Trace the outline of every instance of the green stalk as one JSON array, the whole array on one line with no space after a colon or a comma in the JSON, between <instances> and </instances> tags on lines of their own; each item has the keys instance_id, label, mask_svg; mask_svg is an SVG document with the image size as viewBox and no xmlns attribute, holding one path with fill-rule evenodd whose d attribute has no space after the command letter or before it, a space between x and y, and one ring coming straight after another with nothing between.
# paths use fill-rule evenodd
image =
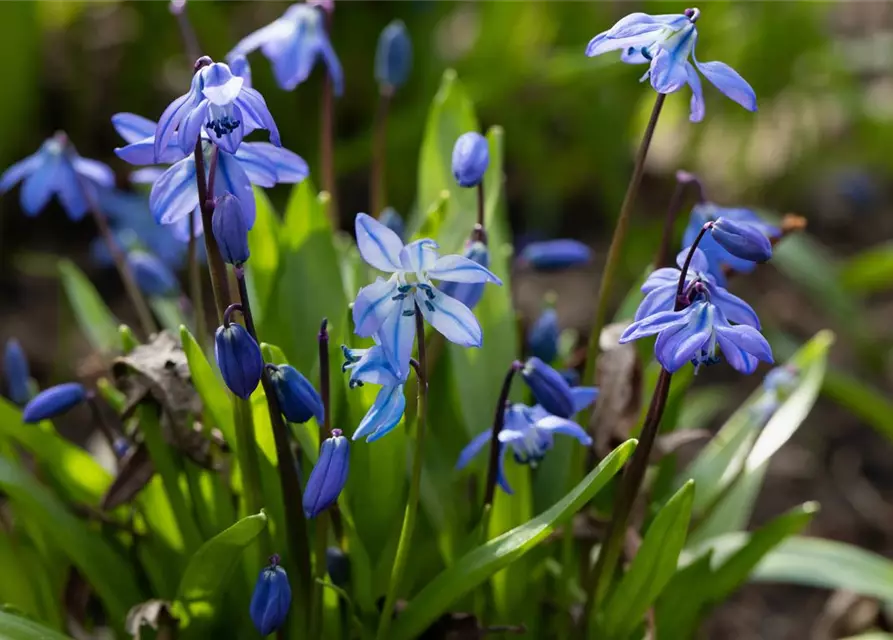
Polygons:
<instances>
[{"instance_id":1,"label":"green stalk","mask_svg":"<svg viewBox=\"0 0 893 640\"><path fill-rule=\"evenodd\" d=\"M323 612L324 598L324 583L327 570L326 557L328 522L328 513L324 511L316 516L314 554L315 552L314 579L312 598L310 638L323 638L324 628ZM321 325L318 337L318 352L320 371L320 391L324 416L323 423L319 425L319 435L320 451L324 442L331 434L330 370L329 361L329 339L327 327L328 321L324 318Z\"/></svg>"}]
</instances>

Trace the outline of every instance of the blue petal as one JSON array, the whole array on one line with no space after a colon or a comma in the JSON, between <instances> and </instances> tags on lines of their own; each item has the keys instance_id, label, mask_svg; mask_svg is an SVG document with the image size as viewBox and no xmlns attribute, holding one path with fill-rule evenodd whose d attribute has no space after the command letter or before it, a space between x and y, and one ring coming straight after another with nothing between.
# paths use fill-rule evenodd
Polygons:
<instances>
[{"instance_id":1,"label":"blue petal","mask_svg":"<svg viewBox=\"0 0 893 640\"><path fill-rule=\"evenodd\" d=\"M247 143L243 142L234 155L242 165L252 183L262 186L272 186L276 183L297 183L303 181L309 174L308 165L302 158L293 152L266 142L257 142ZM271 173L273 181L270 185L265 183L270 181Z\"/></svg>"},{"instance_id":2,"label":"blue petal","mask_svg":"<svg viewBox=\"0 0 893 640\"><path fill-rule=\"evenodd\" d=\"M200 72L193 75L189 92L173 101L165 110L159 119L155 134L155 142L154 146L156 161L160 161L162 155L174 133L183 118L203 100L200 90L202 81ZM187 154L195 144L195 140L178 140L179 147Z\"/></svg>"},{"instance_id":3,"label":"blue petal","mask_svg":"<svg viewBox=\"0 0 893 640\"><path fill-rule=\"evenodd\" d=\"M109 188L114 186L114 174L108 166L101 162L81 157L75 157L72 161L73 170L91 182L99 186Z\"/></svg>"},{"instance_id":4,"label":"blue petal","mask_svg":"<svg viewBox=\"0 0 893 640\"><path fill-rule=\"evenodd\" d=\"M699 273L707 273L710 267L708 258L705 252L701 248L700 242L699 247L695 249L689 267L689 274L692 270ZM676 263L681 271L687 258L691 243L688 243L684 249L677 254ZM702 243L710 237L707 233L701 241ZM679 272L676 272L676 278L678 283Z\"/></svg>"},{"instance_id":5,"label":"blue petal","mask_svg":"<svg viewBox=\"0 0 893 640\"><path fill-rule=\"evenodd\" d=\"M251 182L238 161L231 153L220 152L218 157L215 187L217 194L228 192L239 198L246 226L250 230L253 226L256 216L256 205Z\"/></svg>"},{"instance_id":6,"label":"blue petal","mask_svg":"<svg viewBox=\"0 0 893 640\"><path fill-rule=\"evenodd\" d=\"M655 344L655 357L670 373L675 372L692 359L709 339L713 329L712 325L705 320L703 312L699 317L700 323L694 327L688 326L674 327L660 333Z\"/></svg>"},{"instance_id":7,"label":"blue petal","mask_svg":"<svg viewBox=\"0 0 893 640\"><path fill-rule=\"evenodd\" d=\"M270 24L255 31L241 40L237 44L227 56L229 58L237 54L246 55L257 49L268 42L282 39L288 37L294 33L295 29L294 23L284 17L276 20Z\"/></svg>"},{"instance_id":8,"label":"blue petal","mask_svg":"<svg viewBox=\"0 0 893 640\"><path fill-rule=\"evenodd\" d=\"M685 69L687 76L687 81L692 90L692 95L690 103L690 122L701 122L705 114L705 106L701 82L695 69L690 62L685 61Z\"/></svg>"},{"instance_id":9,"label":"blue petal","mask_svg":"<svg viewBox=\"0 0 893 640\"><path fill-rule=\"evenodd\" d=\"M668 94L677 91L687 83L686 63L685 59L679 59L670 51L664 48L660 48L652 60L650 71L650 79L652 87L659 93Z\"/></svg>"},{"instance_id":10,"label":"blue petal","mask_svg":"<svg viewBox=\"0 0 893 640\"><path fill-rule=\"evenodd\" d=\"M393 272L401 270L400 256L404 246L398 235L370 216L364 213L360 213L356 215L355 228L358 248L364 260L373 267L386 272Z\"/></svg>"},{"instance_id":11,"label":"blue petal","mask_svg":"<svg viewBox=\"0 0 893 640\"><path fill-rule=\"evenodd\" d=\"M571 420L552 415L548 415L535 423L534 428L552 434L558 434L567 435L575 438L583 445L588 446L592 444L592 439L581 426Z\"/></svg>"},{"instance_id":12,"label":"blue petal","mask_svg":"<svg viewBox=\"0 0 893 640\"><path fill-rule=\"evenodd\" d=\"M378 332L378 336L382 346L398 378L403 379L408 375L409 363L416 336L416 324L414 315L408 315L413 309L413 297L408 297L398 301L391 307L393 311L385 318Z\"/></svg>"},{"instance_id":13,"label":"blue petal","mask_svg":"<svg viewBox=\"0 0 893 640\"><path fill-rule=\"evenodd\" d=\"M599 395L599 387L587 387L579 386L577 387L572 387L571 391L574 403L574 414L592 405L597 399Z\"/></svg>"},{"instance_id":14,"label":"blue petal","mask_svg":"<svg viewBox=\"0 0 893 640\"><path fill-rule=\"evenodd\" d=\"M756 313L750 305L742 299L732 294L724 288L718 285L709 287L709 292L711 300L724 314L731 321L737 323L751 326L756 329L760 329L760 322Z\"/></svg>"},{"instance_id":15,"label":"blue petal","mask_svg":"<svg viewBox=\"0 0 893 640\"><path fill-rule=\"evenodd\" d=\"M680 273L680 270L672 267L663 267L652 272L648 277L641 287L641 291L646 294L656 289L669 285L677 285Z\"/></svg>"},{"instance_id":16,"label":"blue petal","mask_svg":"<svg viewBox=\"0 0 893 640\"><path fill-rule=\"evenodd\" d=\"M196 107L187 113L180 123L177 131L178 145L180 151L184 154L194 153L196 142L200 137L202 133L202 129L210 118L209 108L210 104L209 100L205 99L200 102ZM157 161L161 161L160 155Z\"/></svg>"},{"instance_id":17,"label":"blue petal","mask_svg":"<svg viewBox=\"0 0 893 640\"><path fill-rule=\"evenodd\" d=\"M402 308L399 301L393 299L397 292L398 284L394 281L377 278L375 282L360 289L352 309L352 315L355 327L355 333L362 337L369 337L378 332L386 318L394 314L399 314Z\"/></svg>"},{"instance_id":18,"label":"blue petal","mask_svg":"<svg viewBox=\"0 0 893 640\"><path fill-rule=\"evenodd\" d=\"M329 74L332 80L334 93L337 97L342 95L344 82L341 64L335 52L327 35L321 37L317 47L328 69Z\"/></svg>"},{"instance_id":19,"label":"blue petal","mask_svg":"<svg viewBox=\"0 0 893 640\"><path fill-rule=\"evenodd\" d=\"M37 169L43 161L43 156L39 151L16 163L7 169L0 177L0 193L7 191L28 175Z\"/></svg>"},{"instance_id":20,"label":"blue petal","mask_svg":"<svg viewBox=\"0 0 893 640\"><path fill-rule=\"evenodd\" d=\"M364 352L358 362L347 366L351 370L350 381L389 386L394 386L401 382L393 368L384 349L377 345Z\"/></svg>"},{"instance_id":21,"label":"blue petal","mask_svg":"<svg viewBox=\"0 0 893 640\"><path fill-rule=\"evenodd\" d=\"M188 157L170 167L155 181L150 192L149 205L155 219L162 224L169 224L175 222L195 209L200 204L196 187L196 170L194 158Z\"/></svg>"},{"instance_id":22,"label":"blue petal","mask_svg":"<svg viewBox=\"0 0 893 640\"><path fill-rule=\"evenodd\" d=\"M480 347L482 343L482 331L479 323L471 310L462 303L432 287L435 296L429 299L424 291L419 290L415 292L416 301L426 320L438 331L453 343L467 347Z\"/></svg>"},{"instance_id":23,"label":"blue petal","mask_svg":"<svg viewBox=\"0 0 893 640\"><path fill-rule=\"evenodd\" d=\"M481 433L471 440L463 449L460 453L455 467L458 471L462 469L492 440L492 433L490 429Z\"/></svg>"},{"instance_id":24,"label":"blue petal","mask_svg":"<svg viewBox=\"0 0 893 640\"><path fill-rule=\"evenodd\" d=\"M653 16L642 13L633 13L621 19L609 30L601 33L594 37L589 43L586 50L586 56L591 57L613 50L646 46L654 42L657 35L665 28L674 29L680 28L688 22L688 18L682 14Z\"/></svg>"},{"instance_id":25,"label":"blue petal","mask_svg":"<svg viewBox=\"0 0 893 640\"><path fill-rule=\"evenodd\" d=\"M624 331L619 340L621 344L647 336L654 335L671 327L682 324L687 323L689 310L683 310L681 311L668 311L657 313L651 316L646 317L629 325Z\"/></svg>"},{"instance_id":26,"label":"blue petal","mask_svg":"<svg viewBox=\"0 0 893 640\"><path fill-rule=\"evenodd\" d=\"M154 137L157 126L157 123L138 115L126 112L122 112L112 116L111 121L113 126L118 134L129 144L135 143L150 137Z\"/></svg>"},{"instance_id":27,"label":"blue petal","mask_svg":"<svg viewBox=\"0 0 893 640\"><path fill-rule=\"evenodd\" d=\"M231 106L232 112L230 116L240 124L233 130L219 135L215 132L208 132L209 138L221 149L232 155L239 147L246 132L246 122L238 103Z\"/></svg>"},{"instance_id":28,"label":"blue petal","mask_svg":"<svg viewBox=\"0 0 893 640\"><path fill-rule=\"evenodd\" d=\"M400 264L403 271L415 273L421 280L424 276L424 273L433 267L438 259L437 249L439 245L433 240L426 238L414 241L407 245L401 250L399 258Z\"/></svg>"},{"instance_id":29,"label":"blue petal","mask_svg":"<svg viewBox=\"0 0 893 640\"><path fill-rule=\"evenodd\" d=\"M484 266L463 256L454 254L440 257L427 271L430 278L454 282L469 283L479 283L488 282L502 285L502 281Z\"/></svg>"},{"instance_id":30,"label":"blue petal","mask_svg":"<svg viewBox=\"0 0 893 640\"><path fill-rule=\"evenodd\" d=\"M57 187L58 174L62 171L63 160L59 156L47 158L41 163L36 163L30 175L25 177L21 188L20 199L21 205L26 214L34 216L42 210Z\"/></svg>"},{"instance_id":31,"label":"blue petal","mask_svg":"<svg viewBox=\"0 0 893 640\"><path fill-rule=\"evenodd\" d=\"M134 171L130 175L130 181L135 184L145 184L152 185L163 175L166 169L161 167L145 167Z\"/></svg>"},{"instance_id":32,"label":"blue petal","mask_svg":"<svg viewBox=\"0 0 893 640\"><path fill-rule=\"evenodd\" d=\"M243 88L236 102L235 110L240 110L244 116L248 121L246 124L254 128L259 128L266 129L269 133L270 142L276 146L281 148L281 140L278 128L261 94L253 88Z\"/></svg>"},{"instance_id":33,"label":"blue petal","mask_svg":"<svg viewBox=\"0 0 893 640\"><path fill-rule=\"evenodd\" d=\"M237 160L252 184L267 188L274 186L277 182L276 169L272 162L268 159L267 154L258 149L256 145L269 143L242 143L232 156ZM276 149L273 145L269 147Z\"/></svg>"},{"instance_id":34,"label":"blue petal","mask_svg":"<svg viewBox=\"0 0 893 640\"><path fill-rule=\"evenodd\" d=\"M675 304L677 286L674 282L655 289L648 293L644 298L637 309L634 318L636 322L660 312L673 311Z\"/></svg>"},{"instance_id":35,"label":"blue petal","mask_svg":"<svg viewBox=\"0 0 893 640\"><path fill-rule=\"evenodd\" d=\"M368 435L367 443L382 437L396 427L403 415L405 407L405 398L402 384L391 387L383 387L377 395L373 405L366 414L352 437L353 441Z\"/></svg>"},{"instance_id":36,"label":"blue petal","mask_svg":"<svg viewBox=\"0 0 893 640\"><path fill-rule=\"evenodd\" d=\"M88 202L85 196L85 191L91 192L94 201L98 199L97 187L86 178L79 178L72 163L63 159L59 165L54 180L56 192L62 205L71 220L78 220L82 218L88 209Z\"/></svg>"},{"instance_id":37,"label":"blue petal","mask_svg":"<svg viewBox=\"0 0 893 640\"><path fill-rule=\"evenodd\" d=\"M725 95L749 111L753 112L757 110L757 102L754 90L736 71L726 64L718 61L701 63L695 58L695 64L700 72L718 89Z\"/></svg>"},{"instance_id":38,"label":"blue petal","mask_svg":"<svg viewBox=\"0 0 893 640\"><path fill-rule=\"evenodd\" d=\"M725 342L729 342L734 344L746 352L765 362L770 363L774 363L771 347L759 331L752 327L747 325L737 325L735 326L721 326L717 327L717 336L720 341L720 347Z\"/></svg>"},{"instance_id":39,"label":"blue petal","mask_svg":"<svg viewBox=\"0 0 893 640\"><path fill-rule=\"evenodd\" d=\"M199 71L203 76L202 94L213 104L223 106L233 103L240 95L244 82L243 78L233 75L228 65L224 63L214 63Z\"/></svg>"}]
</instances>

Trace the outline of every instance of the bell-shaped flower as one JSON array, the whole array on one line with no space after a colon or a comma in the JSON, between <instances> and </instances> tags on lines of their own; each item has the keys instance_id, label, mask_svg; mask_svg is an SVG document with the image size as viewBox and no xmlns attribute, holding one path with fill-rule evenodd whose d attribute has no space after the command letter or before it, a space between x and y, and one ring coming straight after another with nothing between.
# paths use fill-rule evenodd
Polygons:
<instances>
[{"instance_id":1,"label":"bell-shaped flower","mask_svg":"<svg viewBox=\"0 0 893 640\"><path fill-rule=\"evenodd\" d=\"M179 284L175 274L167 265L158 258L150 253L140 250L128 252L126 259L127 263L140 290L148 296L172 296L180 292Z\"/></svg>"},{"instance_id":2,"label":"bell-shaped flower","mask_svg":"<svg viewBox=\"0 0 893 640\"><path fill-rule=\"evenodd\" d=\"M714 240L727 251L738 258L758 263L766 262L772 257L772 246L768 238L754 225L733 221L729 219L720 217L710 228L710 232Z\"/></svg>"},{"instance_id":3,"label":"bell-shaped flower","mask_svg":"<svg viewBox=\"0 0 893 640\"><path fill-rule=\"evenodd\" d=\"M377 46L374 65L376 81L390 92L406 83L412 64L412 44L405 25L401 20L394 20L386 26L380 35Z\"/></svg>"},{"instance_id":4,"label":"bell-shaped flower","mask_svg":"<svg viewBox=\"0 0 893 640\"><path fill-rule=\"evenodd\" d=\"M293 367L289 365L267 365L270 375L280 406L280 410L289 422L298 423L306 423L312 417L316 417L317 422L322 424L324 419L324 409L322 401L318 393L309 380Z\"/></svg>"},{"instance_id":5,"label":"bell-shaped flower","mask_svg":"<svg viewBox=\"0 0 893 640\"><path fill-rule=\"evenodd\" d=\"M248 399L260 381L263 371L264 363L260 348L254 339L245 328L238 324L229 322L228 316L224 318L224 324L218 328L215 334L215 357L225 384L234 394L243 399Z\"/></svg>"},{"instance_id":6,"label":"bell-shaped flower","mask_svg":"<svg viewBox=\"0 0 893 640\"><path fill-rule=\"evenodd\" d=\"M576 240L568 239L558 239L546 241L528 243L518 256L519 262L524 265L528 265L540 270L560 270L588 264L592 258L592 252L590 247Z\"/></svg>"},{"instance_id":7,"label":"bell-shaped flower","mask_svg":"<svg viewBox=\"0 0 893 640\"><path fill-rule=\"evenodd\" d=\"M378 278L376 282L359 290L352 311L356 334L368 338L376 333L398 378L406 378L415 335L415 308L420 309L425 319L450 341L465 347L480 347L483 339L481 327L471 310L461 302L445 294L432 284L432 279L450 282L475 283L491 282L501 285L501 281L486 268L470 259L457 255L439 256L436 243L430 239L421 239L405 245L395 233L370 216L359 213L355 223L358 248L365 261L375 268L392 274L388 280Z\"/></svg>"},{"instance_id":8,"label":"bell-shaped flower","mask_svg":"<svg viewBox=\"0 0 893 640\"><path fill-rule=\"evenodd\" d=\"M553 306L548 306L535 321L531 324L527 333L527 346L530 353L544 362L549 363L555 360L558 354L560 331L557 313Z\"/></svg>"},{"instance_id":9,"label":"bell-shaped flower","mask_svg":"<svg viewBox=\"0 0 893 640\"><path fill-rule=\"evenodd\" d=\"M340 96L343 91L343 73L341 65L329 39L323 15L319 10L308 4L298 3L288 8L280 18L242 39L227 56L246 55L259 48L272 64L275 78L280 87L287 91L291 91L308 78L315 63L319 59L325 64L332 80L335 93Z\"/></svg>"},{"instance_id":10,"label":"bell-shaped flower","mask_svg":"<svg viewBox=\"0 0 893 640\"><path fill-rule=\"evenodd\" d=\"M303 493L303 507L305 515L309 518L313 518L336 502L347 480L349 468L349 441L343 436L340 429L333 429L330 437L325 439L321 445L318 459L312 470Z\"/></svg>"},{"instance_id":11,"label":"bell-shaped flower","mask_svg":"<svg viewBox=\"0 0 893 640\"><path fill-rule=\"evenodd\" d=\"M462 187L477 187L482 181L489 164L489 148L487 138L476 132L468 132L460 135L454 146L452 154L452 173L458 184Z\"/></svg>"},{"instance_id":12,"label":"bell-shaped flower","mask_svg":"<svg viewBox=\"0 0 893 640\"><path fill-rule=\"evenodd\" d=\"M341 371L350 371L349 387L354 388L369 384L382 385L374 401L352 436L353 441L365 436L367 442L372 442L382 437L395 428L403 416L405 408L404 385L407 379L408 369L401 376L396 370L381 345L378 336L374 334L376 345L367 349L351 349L342 345L345 361Z\"/></svg>"},{"instance_id":13,"label":"bell-shaped flower","mask_svg":"<svg viewBox=\"0 0 893 640\"><path fill-rule=\"evenodd\" d=\"M56 417L68 411L87 399L86 389L79 383L63 383L41 391L30 400L23 409L22 419L24 423L31 424Z\"/></svg>"},{"instance_id":14,"label":"bell-shaped flower","mask_svg":"<svg viewBox=\"0 0 893 640\"><path fill-rule=\"evenodd\" d=\"M710 274L708 258L700 248L709 235L705 235L694 252L686 276L686 280L683 289L684 304L689 304L693 296L700 295L700 290L706 290L712 303L720 309L728 320L735 323L748 325L760 330L760 322L756 313L749 304L717 284L715 278ZM665 267L655 270L646 280L641 289L646 295L637 310L634 319L637 321L661 311L672 311L675 307L679 277L689 250L685 249L677 255L678 268Z\"/></svg>"},{"instance_id":15,"label":"bell-shaped flower","mask_svg":"<svg viewBox=\"0 0 893 640\"><path fill-rule=\"evenodd\" d=\"M592 439L581 426L571 420L550 414L542 407L538 405L533 407L518 403L506 407L503 427L497 436L500 448L497 475L497 483L508 495L513 492L505 477L504 464L505 455L510 449L517 463L536 467L554 445L555 434L571 436L583 445L588 446L592 444ZM478 453L489 445L492 439L492 430L486 430L474 438L461 452L456 467L457 471L463 469ZM595 396L591 394L589 403L580 405L580 410L585 409Z\"/></svg>"},{"instance_id":16,"label":"bell-shaped flower","mask_svg":"<svg viewBox=\"0 0 893 640\"><path fill-rule=\"evenodd\" d=\"M36 216L47 204L51 196L56 195L71 220L80 220L88 210L89 202L86 192L96 201L100 190L112 187L114 183L114 174L108 166L100 162L80 157L65 134L60 132L45 141L37 152L9 167L0 177L0 194L4 193L21 181L20 205L28 216Z\"/></svg>"},{"instance_id":17,"label":"bell-shaped flower","mask_svg":"<svg viewBox=\"0 0 893 640\"><path fill-rule=\"evenodd\" d=\"M279 557L275 555L270 558L270 564L260 572L252 595L249 612L252 621L261 636L265 637L273 633L283 625L288 614L292 595L286 572L279 564Z\"/></svg>"},{"instance_id":18,"label":"bell-shaped flower","mask_svg":"<svg viewBox=\"0 0 893 640\"><path fill-rule=\"evenodd\" d=\"M470 309L474 309L483 297L485 282L470 283L460 282L444 282L440 287L441 292L457 300ZM464 253L464 257L486 268L490 267L490 255L487 245L479 241L470 241Z\"/></svg>"},{"instance_id":19,"label":"bell-shaped flower","mask_svg":"<svg viewBox=\"0 0 893 640\"><path fill-rule=\"evenodd\" d=\"M243 78L233 74L229 66L224 63L211 63L202 67L194 74L189 92L173 101L160 116L155 132L154 146L155 162L162 162L167 147L176 132L178 146L184 154L192 152L204 129L210 139L222 149L233 154L239 147L245 134L257 129L266 129L273 144L281 146L278 129L261 94L245 84Z\"/></svg>"},{"instance_id":20,"label":"bell-shaped flower","mask_svg":"<svg viewBox=\"0 0 893 640\"><path fill-rule=\"evenodd\" d=\"M705 108L699 71L725 95L749 111L757 111L757 102L754 90L739 74L723 62L698 62L695 52L698 36L695 24L700 15L699 9L689 9L683 14L653 16L642 13L633 13L623 18L610 29L595 36L587 45L586 54L590 58L610 51L621 50L621 61L632 64L650 64L642 80L649 79L653 88L659 93L666 94L678 91L687 84L691 87L690 121L698 122L704 118Z\"/></svg>"},{"instance_id":21,"label":"bell-shaped flower","mask_svg":"<svg viewBox=\"0 0 893 640\"><path fill-rule=\"evenodd\" d=\"M30 371L27 358L18 340L11 338L5 344L3 359L3 373L6 380L7 394L11 401L18 405L25 405L31 397L30 384Z\"/></svg>"},{"instance_id":22,"label":"bell-shaped flower","mask_svg":"<svg viewBox=\"0 0 893 640\"><path fill-rule=\"evenodd\" d=\"M521 371L522 377L532 392L539 405L552 414L566 418L570 417L593 402L597 396L598 390L594 387L571 387L566 378L559 372L538 358L534 357L527 359Z\"/></svg>"},{"instance_id":23,"label":"bell-shaped flower","mask_svg":"<svg viewBox=\"0 0 893 640\"><path fill-rule=\"evenodd\" d=\"M248 243L248 231L245 221L240 200L230 193L226 193L217 199L212 218L212 230L224 262L234 266L239 266L246 262L250 255Z\"/></svg>"},{"instance_id":24,"label":"bell-shaped flower","mask_svg":"<svg viewBox=\"0 0 893 640\"><path fill-rule=\"evenodd\" d=\"M780 229L763 221L753 210L745 208L722 207L710 202L703 202L696 205L693 209L683 236L683 247L691 246L705 224L722 218L740 225L747 225L771 239L780 235ZM719 285L724 285L726 280L722 267L727 266L735 271L749 273L756 267L755 262L733 254L720 244L712 234L705 234L697 248L706 255L709 266L705 271L709 272Z\"/></svg>"}]
</instances>

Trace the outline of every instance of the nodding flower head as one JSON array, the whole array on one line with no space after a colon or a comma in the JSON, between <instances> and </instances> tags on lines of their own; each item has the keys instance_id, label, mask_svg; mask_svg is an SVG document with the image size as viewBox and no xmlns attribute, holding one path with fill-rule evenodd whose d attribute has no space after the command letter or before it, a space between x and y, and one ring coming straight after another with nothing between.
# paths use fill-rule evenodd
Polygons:
<instances>
[{"instance_id":1,"label":"nodding flower head","mask_svg":"<svg viewBox=\"0 0 893 640\"><path fill-rule=\"evenodd\" d=\"M380 85L387 90L391 91L403 85L408 78L412 63L412 44L404 23L400 20L394 20L384 28L379 38L375 58L375 76Z\"/></svg>"},{"instance_id":2,"label":"nodding flower head","mask_svg":"<svg viewBox=\"0 0 893 640\"><path fill-rule=\"evenodd\" d=\"M76 383L63 383L44 390L40 392L30 400L24 408L22 418L27 425L56 417L68 411L87 399L87 392L83 385Z\"/></svg>"},{"instance_id":3,"label":"nodding flower head","mask_svg":"<svg viewBox=\"0 0 893 640\"><path fill-rule=\"evenodd\" d=\"M538 403L549 413L566 418L571 417L575 412L574 394L564 377L557 371L537 357L532 357L525 363L521 373L524 380L530 388Z\"/></svg>"},{"instance_id":4,"label":"nodding flower head","mask_svg":"<svg viewBox=\"0 0 893 640\"><path fill-rule=\"evenodd\" d=\"M270 377L277 395L282 413L289 422L302 423L309 421L311 417L316 417L318 423L322 424L324 419L324 409L322 401L318 393L309 380L293 367L289 365L267 365L270 372Z\"/></svg>"},{"instance_id":5,"label":"nodding flower head","mask_svg":"<svg viewBox=\"0 0 893 640\"><path fill-rule=\"evenodd\" d=\"M284 623L288 613L292 595L286 572L279 564L279 557L275 555L270 558L270 565L261 570L252 595L250 606L250 616L253 623L260 634L265 637L280 628Z\"/></svg>"},{"instance_id":6,"label":"nodding flower head","mask_svg":"<svg viewBox=\"0 0 893 640\"><path fill-rule=\"evenodd\" d=\"M7 389L10 400L18 405L25 405L31 397L30 384L30 374L28 361L23 349L16 339L12 338L6 342L3 358L3 372L6 379Z\"/></svg>"},{"instance_id":7,"label":"nodding flower head","mask_svg":"<svg viewBox=\"0 0 893 640\"><path fill-rule=\"evenodd\" d=\"M758 263L768 261L772 255L772 246L769 239L756 225L734 221L720 216L713 224L710 231L713 239L729 253L739 258Z\"/></svg>"},{"instance_id":8,"label":"nodding flower head","mask_svg":"<svg viewBox=\"0 0 893 640\"><path fill-rule=\"evenodd\" d=\"M558 354L560 331L557 313L554 307L550 305L542 311L541 315L531 324L527 334L527 345L530 353L544 362L549 363L555 360Z\"/></svg>"},{"instance_id":9,"label":"nodding flower head","mask_svg":"<svg viewBox=\"0 0 893 640\"><path fill-rule=\"evenodd\" d=\"M336 502L346 482L349 469L349 441L344 437L339 429L333 429L330 437L324 440L321 446L318 460L311 473L303 494L303 507L305 514L309 518L313 518Z\"/></svg>"},{"instance_id":10,"label":"nodding flower head","mask_svg":"<svg viewBox=\"0 0 893 640\"><path fill-rule=\"evenodd\" d=\"M237 309L241 309L240 305L230 305L224 317L224 324L218 328L215 334L215 357L225 383L234 394L244 399L248 399L260 381L264 365L261 351L257 343L245 328L235 323L230 322L230 314Z\"/></svg>"},{"instance_id":11,"label":"nodding flower head","mask_svg":"<svg viewBox=\"0 0 893 640\"><path fill-rule=\"evenodd\" d=\"M489 164L489 149L487 139L477 132L468 132L461 135L455 143L452 154L452 172L458 184L462 187L476 187L481 183Z\"/></svg>"}]
</instances>

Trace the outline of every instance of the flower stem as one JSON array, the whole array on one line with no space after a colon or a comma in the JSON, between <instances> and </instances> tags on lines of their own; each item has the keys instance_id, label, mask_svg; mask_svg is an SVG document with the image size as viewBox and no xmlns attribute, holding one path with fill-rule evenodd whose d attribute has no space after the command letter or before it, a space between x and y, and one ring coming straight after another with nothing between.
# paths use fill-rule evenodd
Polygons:
<instances>
[{"instance_id":1,"label":"flower stem","mask_svg":"<svg viewBox=\"0 0 893 640\"><path fill-rule=\"evenodd\" d=\"M418 401L417 430L409 492L403 522L384 606L382 611L376 638L380 640L387 640L398 593L408 559L418 508L423 460L426 424L428 383L424 325L420 308L416 304L415 315L418 350L418 366L416 370L418 381Z\"/></svg>"},{"instance_id":2,"label":"flower stem","mask_svg":"<svg viewBox=\"0 0 893 640\"><path fill-rule=\"evenodd\" d=\"M504 425L506 408L513 378L522 367L522 363L516 360L512 364L504 379L497 403L491 435L488 468L484 499L484 510L488 511L493 502L499 469L499 457L501 448L498 437Z\"/></svg>"},{"instance_id":3,"label":"flower stem","mask_svg":"<svg viewBox=\"0 0 893 640\"><path fill-rule=\"evenodd\" d=\"M218 151L217 146L213 144L207 181L204 166L204 157L201 140L197 140L194 153L196 169L196 179L202 218L203 233L214 298L217 311L218 322L222 322L224 310L230 305L230 299L225 266L212 230L212 220L214 209L214 186Z\"/></svg>"},{"instance_id":4,"label":"flower stem","mask_svg":"<svg viewBox=\"0 0 893 640\"><path fill-rule=\"evenodd\" d=\"M380 92L374 123L372 168L370 184L371 195L370 214L376 219L387 204L386 191L386 155L387 127L390 103L393 93L392 89L385 87Z\"/></svg>"},{"instance_id":5,"label":"flower stem","mask_svg":"<svg viewBox=\"0 0 893 640\"><path fill-rule=\"evenodd\" d=\"M620 261L624 242L637 193L643 176L645 161L661 110L665 100L665 94L658 94L647 126L638 150L632 175L624 198L608 252L599 288L595 314L589 340L585 372L582 379L584 384L592 384L594 379L596 361L599 351L599 339L606 321L607 311L611 290Z\"/></svg>"},{"instance_id":6,"label":"flower stem","mask_svg":"<svg viewBox=\"0 0 893 640\"><path fill-rule=\"evenodd\" d=\"M697 184L702 195L703 191L700 187L700 182L692 174L679 170L676 175L676 185L667 210L659 248L652 267L656 270L666 265L671 258L670 254L673 238L673 232L676 220L680 211L686 188L691 184Z\"/></svg>"},{"instance_id":7,"label":"flower stem","mask_svg":"<svg viewBox=\"0 0 893 640\"><path fill-rule=\"evenodd\" d=\"M197 37L188 15L185 0L174 0L170 6L170 11L175 17L177 21L186 54L191 62L194 62L201 54Z\"/></svg>"},{"instance_id":8,"label":"flower stem","mask_svg":"<svg viewBox=\"0 0 893 640\"><path fill-rule=\"evenodd\" d=\"M190 299L192 304L196 338L204 349L208 343L207 336L208 329L205 318L201 270L197 253L197 238L195 232L195 211L190 211L189 216L189 238L187 252L187 260L190 288Z\"/></svg>"},{"instance_id":9,"label":"flower stem","mask_svg":"<svg viewBox=\"0 0 893 640\"><path fill-rule=\"evenodd\" d=\"M334 162L334 126L334 85L331 77L327 71L324 75L321 95L320 128L320 158L323 189L330 194L330 204L328 210L333 229L338 229L340 224ZM332 13L325 12L326 31L331 31ZM378 212L370 212L371 215L376 216Z\"/></svg>"},{"instance_id":10,"label":"flower stem","mask_svg":"<svg viewBox=\"0 0 893 640\"><path fill-rule=\"evenodd\" d=\"M485 193L483 179L477 186L477 221L472 232L472 241L482 242L486 245L488 240L486 232L485 221Z\"/></svg>"},{"instance_id":11,"label":"flower stem","mask_svg":"<svg viewBox=\"0 0 893 640\"><path fill-rule=\"evenodd\" d=\"M310 638L323 638L324 627L323 616L324 581L327 569L326 556L328 521L328 512L324 511L315 518L315 543L314 547L315 557L313 595L313 603L311 612ZM328 322L325 317L322 321L318 337L320 374L320 392L324 416L323 423L319 425L319 432L320 450L325 439L331 434L330 375Z\"/></svg>"}]
</instances>

